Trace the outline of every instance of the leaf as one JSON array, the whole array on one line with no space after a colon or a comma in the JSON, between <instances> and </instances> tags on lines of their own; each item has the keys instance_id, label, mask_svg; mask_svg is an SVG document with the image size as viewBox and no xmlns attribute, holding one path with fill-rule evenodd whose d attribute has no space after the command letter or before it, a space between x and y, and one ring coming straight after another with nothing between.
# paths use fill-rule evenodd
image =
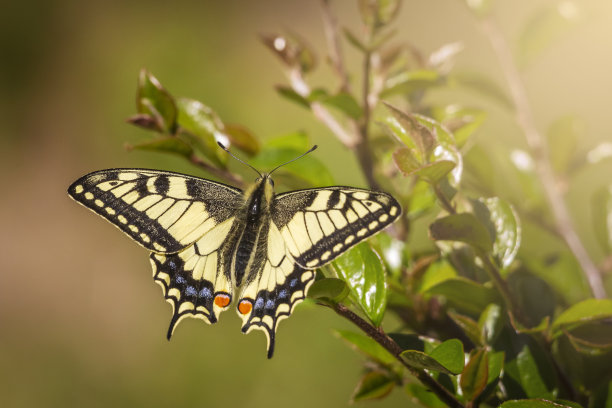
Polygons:
<instances>
[{"instance_id":1,"label":"leaf","mask_svg":"<svg viewBox=\"0 0 612 408\"><path fill-rule=\"evenodd\" d=\"M449 80L450 84L456 84L477 92L482 95L497 101L499 103L504 107L512 111L514 110L514 104L507 94L495 81L481 73L477 73L464 71L464 72L455 73L450 75Z\"/></svg>"},{"instance_id":2,"label":"leaf","mask_svg":"<svg viewBox=\"0 0 612 408\"><path fill-rule=\"evenodd\" d=\"M311 186L328 186L334 184L333 177L325 165L313 155L307 155L302 158L278 170L275 174L288 174L295 178L303 180ZM291 148L270 148L266 146L250 161L253 166L259 169L263 169L269 171L281 164L286 163L304 153L304 151Z\"/></svg>"},{"instance_id":3,"label":"leaf","mask_svg":"<svg viewBox=\"0 0 612 408\"><path fill-rule=\"evenodd\" d=\"M283 97L293 102L294 102L303 107L310 109L310 101L305 97L299 94L291 88L287 86L282 85L278 85L274 87L278 93Z\"/></svg>"},{"instance_id":4,"label":"leaf","mask_svg":"<svg viewBox=\"0 0 612 408\"><path fill-rule=\"evenodd\" d=\"M224 126L224 133L230 141L230 144L251 156L257 155L261 148L259 142L252 132L244 126L236 124L226 124Z\"/></svg>"},{"instance_id":5,"label":"leaf","mask_svg":"<svg viewBox=\"0 0 612 408\"><path fill-rule=\"evenodd\" d=\"M302 73L307 73L313 70L317 63L315 54L305 40L294 33L289 34L264 34L260 36L261 41L278 57L290 68L299 68Z\"/></svg>"},{"instance_id":6,"label":"leaf","mask_svg":"<svg viewBox=\"0 0 612 408\"><path fill-rule=\"evenodd\" d=\"M336 334L346 341L357 350L365 354L375 360L385 365L390 365L396 362L396 358L383 347L370 337L361 334L343 330L337 330Z\"/></svg>"},{"instance_id":7,"label":"leaf","mask_svg":"<svg viewBox=\"0 0 612 408\"><path fill-rule=\"evenodd\" d=\"M552 122L549 128L547 135L550 159L554 170L558 173L565 173L569 168L578 150L578 140L582 140L585 135L585 126L584 122L574 115L566 115Z\"/></svg>"},{"instance_id":8,"label":"leaf","mask_svg":"<svg viewBox=\"0 0 612 408\"><path fill-rule=\"evenodd\" d=\"M501 352L489 352L488 355L489 364L488 369L488 375L487 386L491 384L499 378L502 372L504 365L505 354L502 350Z\"/></svg>"},{"instance_id":9,"label":"leaf","mask_svg":"<svg viewBox=\"0 0 612 408\"><path fill-rule=\"evenodd\" d=\"M500 266L506 268L511 264L519 250L521 239L521 225L517 214L512 205L496 196L491 198L480 198L478 201L484 206L475 206L474 209L475 216L485 225L490 225L492 230L494 239L493 246L493 255Z\"/></svg>"},{"instance_id":10,"label":"leaf","mask_svg":"<svg viewBox=\"0 0 612 408\"><path fill-rule=\"evenodd\" d=\"M351 402L379 399L383 398L389 394L393 389L396 383L396 381L385 373L381 371L371 371L363 376L359 382L355 390L351 399Z\"/></svg>"},{"instance_id":11,"label":"leaf","mask_svg":"<svg viewBox=\"0 0 612 408\"><path fill-rule=\"evenodd\" d=\"M158 120L154 117L148 114L136 114L126 119L126 122L130 123L137 126L144 128L148 130L159 131L161 130L159 124Z\"/></svg>"},{"instance_id":12,"label":"leaf","mask_svg":"<svg viewBox=\"0 0 612 408\"><path fill-rule=\"evenodd\" d=\"M416 158L421 162L426 162L430 155L436 145L436 138L428 128L420 123L414 116L403 112L389 104L385 103L385 106L391 111L393 120L395 118L395 123L386 122L391 124L390 129L396 136L401 141L409 147L415 147L421 156Z\"/></svg>"},{"instance_id":13,"label":"leaf","mask_svg":"<svg viewBox=\"0 0 612 408\"><path fill-rule=\"evenodd\" d=\"M386 25L395 18L399 10L400 4L401 4L399 0L359 0L358 3L362 20L366 26L376 29Z\"/></svg>"},{"instance_id":14,"label":"leaf","mask_svg":"<svg viewBox=\"0 0 612 408\"><path fill-rule=\"evenodd\" d=\"M265 140L263 147L265 149L290 149L303 152L307 151L311 147L310 142L306 133L302 131L298 131L286 134Z\"/></svg>"},{"instance_id":15,"label":"leaf","mask_svg":"<svg viewBox=\"0 0 612 408\"><path fill-rule=\"evenodd\" d=\"M176 154L185 157L190 158L193 153L193 149L188 144L176 137L169 136L134 145L128 145L128 149L144 150Z\"/></svg>"},{"instance_id":16,"label":"leaf","mask_svg":"<svg viewBox=\"0 0 612 408\"><path fill-rule=\"evenodd\" d=\"M424 406L430 408L444 408L448 406L440 400L434 393L427 388L419 384L415 383L410 383L406 385L406 392L411 396L415 398Z\"/></svg>"},{"instance_id":17,"label":"leaf","mask_svg":"<svg viewBox=\"0 0 612 408\"><path fill-rule=\"evenodd\" d=\"M580 325L612 317L612 300L608 299L587 299L572 306L559 315L554 321L552 325L553 335L559 335L561 328Z\"/></svg>"},{"instance_id":18,"label":"leaf","mask_svg":"<svg viewBox=\"0 0 612 408\"><path fill-rule=\"evenodd\" d=\"M312 92L308 99L311 101L316 101L328 106L334 107L344 113L349 117L353 119L359 119L363 114L361 107L353 95L347 92L340 92L334 95L328 95L326 92L322 93L318 93Z\"/></svg>"},{"instance_id":19,"label":"leaf","mask_svg":"<svg viewBox=\"0 0 612 408\"><path fill-rule=\"evenodd\" d=\"M453 135L457 146L463 146L466 142L482 125L487 117L487 113L483 110L471 108L467 108L456 105L448 105L442 108L433 108L433 117L449 129Z\"/></svg>"},{"instance_id":20,"label":"leaf","mask_svg":"<svg viewBox=\"0 0 612 408\"><path fill-rule=\"evenodd\" d=\"M496 301L496 296L493 290L478 283L462 277L448 279L431 287L427 290L427 294L444 296L452 306L469 313L479 314L487 305Z\"/></svg>"},{"instance_id":21,"label":"leaf","mask_svg":"<svg viewBox=\"0 0 612 408\"><path fill-rule=\"evenodd\" d=\"M419 164L411 148L403 147L396 150L393 155L394 162L400 171L406 176L413 175L421 177L422 179L431 184L435 184L455 168L456 164L454 162L446 160L442 160L426 164Z\"/></svg>"},{"instance_id":22,"label":"leaf","mask_svg":"<svg viewBox=\"0 0 612 408\"><path fill-rule=\"evenodd\" d=\"M612 185L601 188L594 193L591 199L591 218L594 231L598 242L607 255L612 252Z\"/></svg>"},{"instance_id":23,"label":"leaf","mask_svg":"<svg viewBox=\"0 0 612 408\"><path fill-rule=\"evenodd\" d=\"M575 349L581 353L593 356L599 356L610 351L612 348L612 326L606 322L595 322L581 325L570 331L564 331L564 333L569 339Z\"/></svg>"},{"instance_id":24,"label":"leaf","mask_svg":"<svg viewBox=\"0 0 612 408\"><path fill-rule=\"evenodd\" d=\"M380 326L386 308L387 288L384 266L383 262L379 254L375 251L366 243L361 243L352 248L334 262L333 264L339 277L345 280L351 290L352 298L361 308L376 327Z\"/></svg>"},{"instance_id":25,"label":"leaf","mask_svg":"<svg viewBox=\"0 0 612 408\"><path fill-rule=\"evenodd\" d=\"M455 339L450 339L445 341L432 350L429 355L446 368L453 374L459 374L464 370L465 359L462 341Z\"/></svg>"},{"instance_id":26,"label":"leaf","mask_svg":"<svg viewBox=\"0 0 612 408\"><path fill-rule=\"evenodd\" d=\"M500 408L580 408L580 405L576 404L568 405L561 403L543 399L523 399L521 400L513 400L507 401L500 405Z\"/></svg>"},{"instance_id":27,"label":"leaf","mask_svg":"<svg viewBox=\"0 0 612 408\"><path fill-rule=\"evenodd\" d=\"M491 251L493 247L489 233L483 224L475 217L471 214L467 213L462 213L458 214L452 214L435 220L429 227L430 237L435 240L450 241L457 241L466 243L474 247L487 252Z\"/></svg>"},{"instance_id":28,"label":"leaf","mask_svg":"<svg viewBox=\"0 0 612 408\"><path fill-rule=\"evenodd\" d=\"M548 329L550 321L557 307L557 296L547 282L531 273L526 268L522 267L514 271L507 277L507 282L511 292L514 296L516 301L522 310L529 311L522 323L526 325L524 328L521 324L515 321L510 321L517 330L528 332L533 332L542 331Z\"/></svg>"},{"instance_id":29,"label":"leaf","mask_svg":"<svg viewBox=\"0 0 612 408\"><path fill-rule=\"evenodd\" d=\"M409 95L415 92L424 90L442 84L442 79L440 75L436 70L426 69L420 69L418 70L406 70L401 72L386 79L383 89L381 92L381 98L388 98L397 95Z\"/></svg>"},{"instance_id":30,"label":"leaf","mask_svg":"<svg viewBox=\"0 0 612 408\"><path fill-rule=\"evenodd\" d=\"M472 354L460 378L460 385L463 392L463 396L469 401L474 401L482 392L487 385L489 364L488 359L488 355L484 349L479 349Z\"/></svg>"},{"instance_id":31,"label":"leaf","mask_svg":"<svg viewBox=\"0 0 612 408\"><path fill-rule=\"evenodd\" d=\"M175 100L154 76L146 70L142 69L139 74L137 94L137 107L138 113L149 115L155 119L157 123L159 131L174 134L176 129L177 111Z\"/></svg>"},{"instance_id":32,"label":"leaf","mask_svg":"<svg viewBox=\"0 0 612 408\"><path fill-rule=\"evenodd\" d=\"M328 299L336 303L340 302L347 297L350 291L346 283L342 279L332 278L324 278L316 281L312 284L308 292L308 297L316 299Z\"/></svg>"},{"instance_id":33,"label":"leaf","mask_svg":"<svg viewBox=\"0 0 612 408\"><path fill-rule=\"evenodd\" d=\"M480 316L478 323L481 335L482 343L489 345L493 345L501 332L505 323L504 314L501 307L499 305L492 303L486 307Z\"/></svg>"},{"instance_id":34,"label":"leaf","mask_svg":"<svg viewBox=\"0 0 612 408\"><path fill-rule=\"evenodd\" d=\"M444 259L437 262L431 263L421 278L418 290L419 293L424 293L434 286L446 280L454 278L457 276L457 272L448 261Z\"/></svg>"},{"instance_id":35,"label":"leaf","mask_svg":"<svg viewBox=\"0 0 612 408\"><path fill-rule=\"evenodd\" d=\"M531 60L550 44L578 22L581 14L579 3L573 1L565 0L546 6L541 9L528 20L519 37L518 44L518 62L523 66Z\"/></svg>"},{"instance_id":36,"label":"leaf","mask_svg":"<svg viewBox=\"0 0 612 408\"><path fill-rule=\"evenodd\" d=\"M217 165L223 165L227 160L227 154L220 149L217 144L216 136L221 135L224 130L224 124L213 109L196 100L188 98L177 98L178 116L178 123L182 132L192 135L195 144L204 156Z\"/></svg>"},{"instance_id":37,"label":"leaf","mask_svg":"<svg viewBox=\"0 0 612 408\"><path fill-rule=\"evenodd\" d=\"M343 32L348 42L356 48L364 53L365 53L369 52L369 48L361 41L360 41L356 35L346 28L345 29L344 27Z\"/></svg>"},{"instance_id":38,"label":"leaf","mask_svg":"<svg viewBox=\"0 0 612 408\"><path fill-rule=\"evenodd\" d=\"M474 320L469 317L455 312L450 309L447 313L456 325L460 327L468 338L477 346L483 346L481 332L478 323Z\"/></svg>"},{"instance_id":39,"label":"leaf","mask_svg":"<svg viewBox=\"0 0 612 408\"><path fill-rule=\"evenodd\" d=\"M439 362L434 358L423 352L414 350L407 350L400 353L401 358L410 366L417 369L425 369L448 374L454 374L449 369Z\"/></svg>"}]
</instances>

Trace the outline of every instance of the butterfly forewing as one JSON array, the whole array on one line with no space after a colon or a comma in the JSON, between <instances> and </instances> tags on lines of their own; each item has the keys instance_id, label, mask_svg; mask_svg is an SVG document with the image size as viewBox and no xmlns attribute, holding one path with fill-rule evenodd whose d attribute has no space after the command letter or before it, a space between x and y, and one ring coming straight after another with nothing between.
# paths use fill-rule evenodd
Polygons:
<instances>
[{"instance_id":1,"label":"butterfly forewing","mask_svg":"<svg viewBox=\"0 0 612 408\"><path fill-rule=\"evenodd\" d=\"M114 169L94 172L81 178L71 185L68 191L71 197L108 220L137 242L149 250L160 253L171 253L179 251L191 244L220 222L232 216L242 203L241 190L223 184L170 172L134 169Z\"/></svg>"}]
</instances>

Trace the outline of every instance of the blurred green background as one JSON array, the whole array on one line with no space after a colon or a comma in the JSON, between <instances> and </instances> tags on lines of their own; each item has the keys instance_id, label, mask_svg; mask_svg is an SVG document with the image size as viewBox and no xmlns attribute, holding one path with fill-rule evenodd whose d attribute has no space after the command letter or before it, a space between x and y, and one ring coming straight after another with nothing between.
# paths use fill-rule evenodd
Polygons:
<instances>
[{"instance_id":1,"label":"blurred green background","mask_svg":"<svg viewBox=\"0 0 612 408\"><path fill-rule=\"evenodd\" d=\"M266 361L264 334L241 335L235 312L225 313L219 324L211 327L191 318L179 326L171 343L164 339L171 312L153 281L147 254L106 223L68 199L66 186L88 171L114 167L150 167L206 175L178 160L153 153L124 151L123 143L146 140L148 133L123 123L135 110L136 77L143 66L150 70L174 94L199 99L216 110L224 121L244 124L264 139L303 128L321 148L315 154L328 164L339 184L364 185L351 155L305 110L280 98L272 86L285 82L280 64L259 41L258 34L289 28L305 37L319 54L320 67L312 77L312 84L334 81L321 50L325 49L319 2L291 0L243 1L23 1L4 2L0 16L0 177L1 186L0 281L0 399L5 407L190 406L345 406L360 375L361 359L332 334L333 329L350 327L330 311L306 303L280 327L275 358ZM557 117L570 112L582 118L587 129L579 147L586 149L611 138L610 103L612 92L612 3L606 0L580 0L579 22L522 70L538 125L544 131ZM494 56L463 1L455 0L405 1L397 23L397 41L408 41L429 53L449 42L462 41L465 50L458 56L456 68L483 72L503 84ZM524 141L511 114L485 98L459 90L443 90L429 97L485 108L490 116L475 140L485 146L524 147ZM547 0L495 1L494 13L511 44L515 44L526 21L541 8L560 3ZM578 191L569 191L568 202L587 245L598 258L586 217L585 193L610 175L585 175ZM341 24L359 32L360 22L355 3L344 0L332 2ZM350 70L360 72L358 54L345 45ZM406 399L397 392L380 406L402 405Z\"/></svg>"}]
</instances>

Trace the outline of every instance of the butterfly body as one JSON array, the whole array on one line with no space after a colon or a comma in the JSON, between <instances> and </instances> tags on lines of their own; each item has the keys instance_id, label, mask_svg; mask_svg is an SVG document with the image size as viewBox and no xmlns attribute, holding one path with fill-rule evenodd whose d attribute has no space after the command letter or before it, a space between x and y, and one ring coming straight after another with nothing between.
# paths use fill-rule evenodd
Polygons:
<instances>
[{"instance_id":1,"label":"butterfly body","mask_svg":"<svg viewBox=\"0 0 612 408\"><path fill-rule=\"evenodd\" d=\"M268 358L273 355L277 323L291 314L295 306L303 300L314 279L316 269L332 261L353 245L378 232L399 217L401 209L397 201L385 193L347 187L331 187L293 191L276 195L271 177L264 173L245 191L221 183L171 172L141 169L108 169L87 174L71 185L68 191L72 198L105 218L150 252L154 280L161 285L165 298L173 307L173 315L168 332L169 339L177 325L184 317L197 317L212 325L233 302L243 322L242 331L246 333L254 329L263 330L268 339Z\"/></svg>"}]
</instances>

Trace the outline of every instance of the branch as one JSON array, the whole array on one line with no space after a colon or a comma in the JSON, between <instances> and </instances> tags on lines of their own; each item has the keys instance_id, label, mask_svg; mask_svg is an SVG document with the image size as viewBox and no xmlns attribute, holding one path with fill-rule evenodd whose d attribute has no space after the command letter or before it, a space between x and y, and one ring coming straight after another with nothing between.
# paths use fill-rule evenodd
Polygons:
<instances>
[{"instance_id":1,"label":"branch","mask_svg":"<svg viewBox=\"0 0 612 408\"><path fill-rule=\"evenodd\" d=\"M347 92L351 92L349 77L344 65L341 43L338 34L338 28L337 21L329 6L330 0L321 0L321 4L323 17L324 29L330 53L329 57L332 65L341 82L340 87L341 90Z\"/></svg>"},{"instance_id":2,"label":"branch","mask_svg":"<svg viewBox=\"0 0 612 408\"><path fill-rule=\"evenodd\" d=\"M557 228L564 241L577 260L586 276L594 297L599 298L605 298L606 296L599 270L591 259L576 232L570 215L561 193L557 188L558 183L549 159L548 147L545 139L537 130L524 86L508 45L495 22L490 17L481 20L481 26L487 37L499 61L500 65L509 87L516 111L517 121L523 132L536 163L536 171L554 216Z\"/></svg>"},{"instance_id":3,"label":"branch","mask_svg":"<svg viewBox=\"0 0 612 408\"><path fill-rule=\"evenodd\" d=\"M430 389L436 396L450 407L455 408L463 408L464 406L444 387L422 369L417 369L407 364L400 355L403 351L400 346L385 334L382 330L377 329L345 306L340 304L336 304L332 305L321 303L320 304L331 308L339 315L350 321L388 351L405 367L424 385Z\"/></svg>"}]
</instances>

